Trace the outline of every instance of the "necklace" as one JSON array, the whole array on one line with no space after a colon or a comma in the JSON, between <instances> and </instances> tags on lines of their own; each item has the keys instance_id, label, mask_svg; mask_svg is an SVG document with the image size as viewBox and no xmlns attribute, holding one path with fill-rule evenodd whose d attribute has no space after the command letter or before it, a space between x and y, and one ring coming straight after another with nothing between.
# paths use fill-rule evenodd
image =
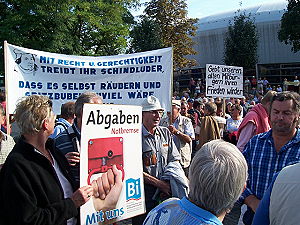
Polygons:
<instances>
[{"instance_id":1,"label":"necklace","mask_svg":"<svg viewBox=\"0 0 300 225\"><path fill-rule=\"evenodd\" d=\"M47 150L45 152L39 151L41 150L36 149L38 152L46 158L47 158L47 161L48 159L53 166L54 162L52 157L49 151L50 150L45 149Z\"/></svg>"},{"instance_id":2,"label":"necklace","mask_svg":"<svg viewBox=\"0 0 300 225\"><path fill-rule=\"evenodd\" d=\"M52 166L54 164L53 159L49 151L47 149L47 154L45 155L47 159L51 162Z\"/></svg>"}]
</instances>

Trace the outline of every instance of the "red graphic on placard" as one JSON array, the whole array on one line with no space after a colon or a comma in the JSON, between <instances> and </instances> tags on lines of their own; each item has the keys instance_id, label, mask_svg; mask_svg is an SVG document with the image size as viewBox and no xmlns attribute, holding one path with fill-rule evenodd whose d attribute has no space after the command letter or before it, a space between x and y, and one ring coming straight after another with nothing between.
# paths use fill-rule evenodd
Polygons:
<instances>
[{"instance_id":1,"label":"red graphic on placard","mask_svg":"<svg viewBox=\"0 0 300 225\"><path fill-rule=\"evenodd\" d=\"M104 173L111 169L114 164L117 168L122 171L122 180L124 179L124 175L123 152L123 137L112 137L110 138L106 138L90 139L88 143L88 184L92 184L90 179L92 175L100 173Z\"/></svg>"}]
</instances>

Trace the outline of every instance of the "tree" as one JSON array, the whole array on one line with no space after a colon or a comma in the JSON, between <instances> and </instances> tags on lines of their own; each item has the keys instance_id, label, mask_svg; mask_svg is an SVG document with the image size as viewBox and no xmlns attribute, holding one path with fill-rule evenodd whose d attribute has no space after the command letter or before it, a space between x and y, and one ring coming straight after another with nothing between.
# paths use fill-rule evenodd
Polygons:
<instances>
[{"instance_id":1,"label":"tree","mask_svg":"<svg viewBox=\"0 0 300 225\"><path fill-rule=\"evenodd\" d=\"M292 51L295 52L300 51L300 1L298 0L289 0L288 7L287 5L287 10L283 15L281 19L281 28L278 34L278 37L281 42L292 45Z\"/></svg>"},{"instance_id":2,"label":"tree","mask_svg":"<svg viewBox=\"0 0 300 225\"><path fill-rule=\"evenodd\" d=\"M131 5L135 3L135 0L120 0L116 1L106 0L58 0L54 1L42 0L33 0L29 1L23 0L2 0L0 3L0 40L2 45L5 39L12 44L34 49L58 53L78 55L111 55L125 52L127 45L127 38L129 34L129 29L133 21L133 17L128 9Z\"/></svg>"},{"instance_id":3,"label":"tree","mask_svg":"<svg viewBox=\"0 0 300 225\"><path fill-rule=\"evenodd\" d=\"M134 26L130 34L131 40L130 52L140 52L153 50L158 49L163 47L162 39L161 39L160 35L161 33L159 25L153 20L146 16L142 16L140 22L137 22Z\"/></svg>"},{"instance_id":4,"label":"tree","mask_svg":"<svg viewBox=\"0 0 300 225\"><path fill-rule=\"evenodd\" d=\"M196 54L195 50L192 48L194 43L193 42L191 36L195 36L197 27L195 25L198 19L192 19L187 17L187 5L185 0L151 0L147 5L145 9L146 16L147 16L159 25L159 30L161 39L164 47L169 47L173 46L174 68L182 68L191 66L196 65L196 61L188 59L184 56Z\"/></svg>"},{"instance_id":5,"label":"tree","mask_svg":"<svg viewBox=\"0 0 300 225\"><path fill-rule=\"evenodd\" d=\"M227 35L225 39L224 64L228 65L245 67L243 68L248 69L254 69L258 58L257 53L258 37L256 27L253 20L251 18L249 13L248 17L244 12L239 15L234 17L233 25L230 21Z\"/></svg>"}]
</instances>

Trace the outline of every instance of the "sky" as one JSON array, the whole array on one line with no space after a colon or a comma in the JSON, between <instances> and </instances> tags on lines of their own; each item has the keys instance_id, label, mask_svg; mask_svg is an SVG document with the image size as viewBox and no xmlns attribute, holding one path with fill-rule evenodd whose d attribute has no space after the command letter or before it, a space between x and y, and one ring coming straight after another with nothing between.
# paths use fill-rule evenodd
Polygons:
<instances>
[{"instance_id":1,"label":"sky","mask_svg":"<svg viewBox=\"0 0 300 225\"><path fill-rule=\"evenodd\" d=\"M199 18L211 15L218 13L234 10L241 9L240 4L242 1L242 8L246 8L250 6L254 6L265 2L276 2L280 0L187 0L188 10L188 16L192 18ZM141 10L136 12L131 12L134 14L132 15L137 15L142 14L142 8ZM141 2L148 2L145 0L141 0Z\"/></svg>"}]
</instances>

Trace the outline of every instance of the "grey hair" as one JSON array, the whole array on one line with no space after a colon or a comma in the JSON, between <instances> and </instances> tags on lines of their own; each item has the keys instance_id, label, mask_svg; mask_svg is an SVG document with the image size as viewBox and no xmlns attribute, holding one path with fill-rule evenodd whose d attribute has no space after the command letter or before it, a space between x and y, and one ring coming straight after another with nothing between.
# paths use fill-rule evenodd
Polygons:
<instances>
[{"instance_id":1,"label":"grey hair","mask_svg":"<svg viewBox=\"0 0 300 225\"><path fill-rule=\"evenodd\" d=\"M42 128L43 123L45 119L49 118L51 116L52 108L52 102L48 97L44 96L37 95L33 95L31 96L25 97L20 100L16 106L15 114L15 118L17 123L21 130L22 135L23 134L35 134L39 132Z\"/></svg>"},{"instance_id":2,"label":"grey hair","mask_svg":"<svg viewBox=\"0 0 300 225\"><path fill-rule=\"evenodd\" d=\"M213 140L202 146L200 150L198 150L192 161L189 171L190 188L189 199L198 206L209 211L215 215L218 216L231 209L241 194L247 179L248 170L246 160L240 151L233 144L220 140Z\"/></svg>"},{"instance_id":3,"label":"grey hair","mask_svg":"<svg viewBox=\"0 0 300 225\"><path fill-rule=\"evenodd\" d=\"M102 104L102 97L93 92L84 92L86 93L82 93L77 99L75 103L75 113L76 117L81 117L82 115L83 107L84 103L92 103L93 99L99 99Z\"/></svg>"}]
</instances>

